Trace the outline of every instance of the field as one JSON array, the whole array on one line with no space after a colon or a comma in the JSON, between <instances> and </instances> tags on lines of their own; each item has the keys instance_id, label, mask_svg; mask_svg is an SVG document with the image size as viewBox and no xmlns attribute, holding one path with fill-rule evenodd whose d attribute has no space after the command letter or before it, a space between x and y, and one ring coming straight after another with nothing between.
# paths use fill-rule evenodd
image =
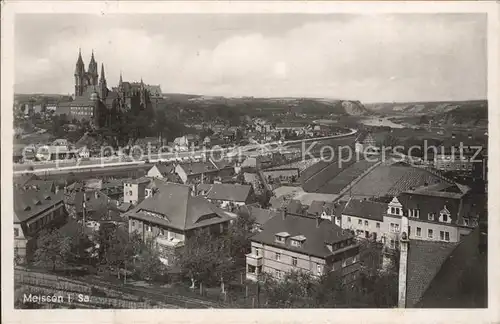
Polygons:
<instances>
[{"instance_id":1,"label":"field","mask_svg":"<svg viewBox=\"0 0 500 324\"><path fill-rule=\"evenodd\" d=\"M336 176L328 181L327 183L317 190L317 192L333 194L338 194L349 184L360 176L367 170L379 162L373 162L362 160L355 163L344 169Z\"/></svg>"},{"instance_id":2,"label":"field","mask_svg":"<svg viewBox=\"0 0 500 324\"><path fill-rule=\"evenodd\" d=\"M388 195L395 196L402 192L426 184L424 183L432 184L441 181L439 178L424 170L409 166L399 165L379 165L352 187L351 192L352 196L373 197L379 197Z\"/></svg>"}]
</instances>

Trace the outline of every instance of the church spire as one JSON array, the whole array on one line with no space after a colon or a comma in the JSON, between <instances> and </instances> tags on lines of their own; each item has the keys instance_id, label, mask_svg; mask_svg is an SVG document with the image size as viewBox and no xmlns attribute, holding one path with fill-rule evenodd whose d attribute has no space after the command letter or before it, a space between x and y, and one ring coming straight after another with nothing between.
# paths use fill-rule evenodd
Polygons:
<instances>
[{"instance_id":1,"label":"church spire","mask_svg":"<svg viewBox=\"0 0 500 324\"><path fill-rule=\"evenodd\" d=\"M121 86L123 82L122 77L122 73L120 70L120 74L119 85Z\"/></svg>"},{"instance_id":2,"label":"church spire","mask_svg":"<svg viewBox=\"0 0 500 324\"><path fill-rule=\"evenodd\" d=\"M106 81L105 78L104 66L102 62L101 67L101 81L104 80L104 83Z\"/></svg>"},{"instance_id":3,"label":"church spire","mask_svg":"<svg viewBox=\"0 0 500 324\"><path fill-rule=\"evenodd\" d=\"M79 53L78 58L76 63L75 74L76 75L82 75L85 69L84 64L81 53L81 48L79 48Z\"/></svg>"}]
</instances>

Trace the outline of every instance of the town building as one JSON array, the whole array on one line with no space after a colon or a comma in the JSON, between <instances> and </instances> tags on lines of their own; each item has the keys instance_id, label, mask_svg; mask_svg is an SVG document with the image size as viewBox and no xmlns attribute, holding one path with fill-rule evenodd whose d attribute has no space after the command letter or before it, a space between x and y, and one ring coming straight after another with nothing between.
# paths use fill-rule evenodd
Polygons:
<instances>
[{"instance_id":1,"label":"town building","mask_svg":"<svg viewBox=\"0 0 500 324\"><path fill-rule=\"evenodd\" d=\"M229 209L231 211L240 206L253 203L255 199L255 197L252 186L248 185L220 183L216 183L212 184L200 184L196 186L197 194L206 197L209 201L223 209Z\"/></svg>"},{"instance_id":2,"label":"town building","mask_svg":"<svg viewBox=\"0 0 500 324\"><path fill-rule=\"evenodd\" d=\"M341 224L341 228L352 230L358 238L371 239L376 241L380 241L386 232L386 227L384 224L384 218L387 208L387 204L372 201L350 198L341 213L342 217Z\"/></svg>"},{"instance_id":3,"label":"town building","mask_svg":"<svg viewBox=\"0 0 500 324\"><path fill-rule=\"evenodd\" d=\"M53 182L45 186L33 184L20 187L14 188L14 253L19 262L30 261L36 247L36 243L37 235L44 229L50 226L62 225L65 221L67 216L63 200L64 195L62 190L56 188L52 189Z\"/></svg>"},{"instance_id":4,"label":"town building","mask_svg":"<svg viewBox=\"0 0 500 324\"><path fill-rule=\"evenodd\" d=\"M280 216L275 216L265 223L261 232L251 238L251 252L246 257L246 277L250 280L258 280L261 273L267 273L278 279L283 278L284 274L291 271L306 271L315 276L320 276L329 271L338 271L344 278L348 282L356 278L359 268L359 246L352 234L343 230L330 221L319 217L312 217L290 214L286 211L282 211Z\"/></svg>"},{"instance_id":5,"label":"town building","mask_svg":"<svg viewBox=\"0 0 500 324\"><path fill-rule=\"evenodd\" d=\"M143 240L151 239L156 243L162 256L162 261L167 264L174 263L174 253L176 248L182 247L185 241L195 234L199 230L207 230L215 234L224 232L228 227L232 217L221 209L213 205L203 197L197 196L189 186L180 184L168 183L168 184L140 203L130 211L125 214L129 221L129 232L139 234Z\"/></svg>"},{"instance_id":6,"label":"town building","mask_svg":"<svg viewBox=\"0 0 500 324\"><path fill-rule=\"evenodd\" d=\"M129 180L124 182L124 191L123 189L124 194L123 201L127 203L132 203L130 204L136 205L141 202L146 198L146 189L150 182L150 179L146 178L135 179Z\"/></svg>"},{"instance_id":7,"label":"town building","mask_svg":"<svg viewBox=\"0 0 500 324\"><path fill-rule=\"evenodd\" d=\"M178 176L175 172L175 164L157 163L151 167L148 171L147 173L147 177L153 178L157 178L162 179L173 182L180 182L180 180Z\"/></svg>"},{"instance_id":8,"label":"town building","mask_svg":"<svg viewBox=\"0 0 500 324\"><path fill-rule=\"evenodd\" d=\"M340 227L342 222L341 223L342 217L342 211L344 208L344 204L339 202L329 202L314 200L309 207L307 211L308 215L323 218L321 219L326 219L332 222L336 225Z\"/></svg>"},{"instance_id":9,"label":"town building","mask_svg":"<svg viewBox=\"0 0 500 324\"><path fill-rule=\"evenodd\" d=\"M421 187L402 193L393 199L388 205L384 220L386 244L392 248L397 241L401 232L401 220L403 216L408 217L408 239L448 242L455 243L460 241L471 232L473 228L477 226L482 211L480 206L475 205L468 195L469 188L458 184L453 185L442 183Z\"/></svg>"},{"instance_id":10,"label":"town building","mask_svg":"<svg viewBox=\"0 0 500 324\"><path fill-rule=\"evenodd\" d=\"M176 165L175 171L180 178L183 184L194 183L213 183L214 179L219 175L219 169L216 164L209 160L208 161L188 162Z\"/></svg>"}]
</instances>

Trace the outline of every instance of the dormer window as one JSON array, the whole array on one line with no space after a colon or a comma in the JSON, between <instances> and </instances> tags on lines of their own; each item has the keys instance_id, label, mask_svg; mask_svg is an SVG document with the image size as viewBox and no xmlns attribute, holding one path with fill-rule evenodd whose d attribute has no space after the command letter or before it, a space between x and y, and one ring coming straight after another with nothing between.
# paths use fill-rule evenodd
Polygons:
<instances>
[{"instance_id":1,"label":"dormer window","mask_svg":"<svg viewBox=\"0 0 500 324\"><path fill-rule=\"evenodd\" d=\"M302 235L298 235L291 238L291 245L295 247L302 247L303 243L306 239L306 237Z\"/></svg>"},{"instance_id":2,"label":"dormer window","mask_svg":"<svg viewBox=\"0 0 500 324\"><path fill-rule=\"evenodd\" d=\"M433 221L435 218L435 213L428 213L428 220Z\"/></svg>"},{"instance_id":3,"label":"dormer window","mask_svg":"<svg viewBox=\"0 0 500 324\"><path fill-rule=\"evenodd\" d=\"M286 232L280 232L275 235L275 240L276 242L284 244L286 242L286 238L290 236L290 234Z\"/></svg>"}]
</instances>

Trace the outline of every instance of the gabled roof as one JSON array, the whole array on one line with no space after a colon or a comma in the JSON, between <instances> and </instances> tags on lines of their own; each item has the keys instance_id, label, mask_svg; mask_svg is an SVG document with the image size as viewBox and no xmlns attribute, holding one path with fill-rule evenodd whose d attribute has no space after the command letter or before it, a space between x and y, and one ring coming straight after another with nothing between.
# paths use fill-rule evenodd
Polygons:
<instances>
[{"instance_id":1,"label":"gabled roof","mask_svg":"<svg viewBox=\"0 0 500 324\"><path fill-rule=\"evenodd\" d=\"M232 184L211 184L206 195L207 199L217 200L221 200L239 202L246 202L250 195L253 186L248 185ZM206 188L203 189L206 190Z\"/></svg>"},{"instance_id":2,"label":"gabled roof","mask_svg":"<svg viewBox=\"0 0 500 324\"><path fill-rule=\"evenodd\" d=\"M263 225L272 218L280 215L280 212L268 209L259 208L259 207L251 205L245 205L241 207L241 210L245 210L254 218L256 223L260 225Z\"/></svg>"},{"instance_id":3,"label":"gabled roof","mask_svg":"<svg viewBox=\"0 0 500 324\"><path fill-rule=\"evenodd\" d=\"M430 308L487 308L488 288L488 276L487 269L488 265L486 253L481 253L479 247L481 243L481 236L485 234L477 227L451 252L442 264L436 274L431 279L415 307Z\"/></svg>"},{"instance_id":4,"label":"gabled roof","mask_svg":"<svg viewBox=\"0 0 500 324\"><path fill-rule=\"evenodd\" d=\"M169 183L151 197L144 200L132 210L126 214L128 217L142 220L181 230L187 230L227 222L232 218L227 213L213 205L204 198L199 196L192 196L190 187L185 185L173 183ZM152 216L147 212L164 216L160 217Z\"/></svg>"},{"instance_id":5,"label":"gabled roof","mask_svg":"<svg viewBox=\"0 0 500 324\"><path fill-rule=\"evenodd\" d=\"M302 214L303 208L303 207L300 201L292 199L292 201L291 199L286 207L286 211L289 213L296 214Z\"/></svg>"},{"instance_id":6,"label":"gabled roof","mask_svg":"<svg viewBox=\"0 0 500 324\"><path fill-rule=\"evenodd\" d=\"M456 244L452 243L416 240L410 240L408 250L407 287L406 307L413 307L420 299L429 286L430 283L436 275L444 262L455 248Z\"/></svg>"},{"instance_id":7,"label":"gabled roof","mask_svg":"<svg viewBox=\"0 0 500 324\"><path fill-rule=\"evenodd\" d=\"M56 193L49 190L22 189L14 188L14 222L17 223L25 221L37 215L43 211L63 201L63 190Z\"/></svg>"},{"instance_id":8,"label":"gabled roof","mask_svg":"<svg viewBox=\"0 0 500 324\"><path fill-rule=\"evenodd\" d=\"M191 175L196 175L204 173L215 172L219 171L219 170L215 164L209 161L201 161L197 162L189 162L177 165L180 167L184 170L188 176Z\"/></svg>"},{"instance_id":9,"label":"gabled roof","mask_svg":"<svg viewBox=\"0 0 500 324\"><path fill-rule=\"evenodd\" d=\"M175 168L176 167L172 164L158 163L156 163L151 169L156 167L160 174L165 177L170 173L172 173Z\"/></svg>"},{"instance_id":10,"label":"gabled roof","mask_svg":"<svg viewBox=\"0 0 500 324\"><path fill-rule=\"evenodd\" d=\"M13 180L13 184L19 186L24 186L28 181L32 180L39 179L35 174L31 173L25 173L27 174L23 174L14 176Z\"/></svg>"},{"instance_id":11,"label":"gabled roof","mask_svg":"<svg viewBox=\"0 0 500 324\"><path fill-rule=\"evenodd\" d=\"M316 215L321 215L324 211L328 215L336 215L342 210L343 206L343 204L314 200L311 204L308 210L308 214L311 215L315 216Z\"/></svg>"},{"instance_id":12,"label":"gabled roof","mask_svg":"<svg viewBox=\"0 0 500 324\"><path fill-rule=\"evenodd\" d=\"M295 251L299 253L312 255L322 258L326 257L332 254L328 248L327 243L331 244L353 238L353 235L337 226L329 220L319 219L319 226L317 225L318 219L305 216L291 215L287 214L285 218L278 216L271 218L265 225L262 231L251 238L252 241L259 242L267 245L276 246L288 250ZM295 247L287 243L283 244L275 242L275 235L281 232L286 232L292 237L302 235L306 238L301 247Z\"/></svg>"},{"instance_id":13,"label":"gabled roof","mask_svg":"<svg viewBox=\"0 0 500 324\"><path fill-rule=\"evenodd\" d=\"M403 207L404 211L411 209L416 209L420 210L420 217L427 218L428 213L433 213L438 216L440 212L445 206L450 213L453 224L458 221L462 214L463 203L461 207L460 201L461 201L460 197L439 196L435 195L425 195L420 193L408 192L404 192L399 195L398 198Z\"/></svg>"},{"instance_id":14,"label":"gabled roof","mask_svg":"<svg viewBox=\"0 0 500 324\"><path fill-rule=\"evenodd\" d=\"M383 217L386 213L387 209L387 204L372 201L355 199L351 198L347 203L342 212L342 214L368 219L379 221L383 221Z\"/></svg>"}]
</instances>

